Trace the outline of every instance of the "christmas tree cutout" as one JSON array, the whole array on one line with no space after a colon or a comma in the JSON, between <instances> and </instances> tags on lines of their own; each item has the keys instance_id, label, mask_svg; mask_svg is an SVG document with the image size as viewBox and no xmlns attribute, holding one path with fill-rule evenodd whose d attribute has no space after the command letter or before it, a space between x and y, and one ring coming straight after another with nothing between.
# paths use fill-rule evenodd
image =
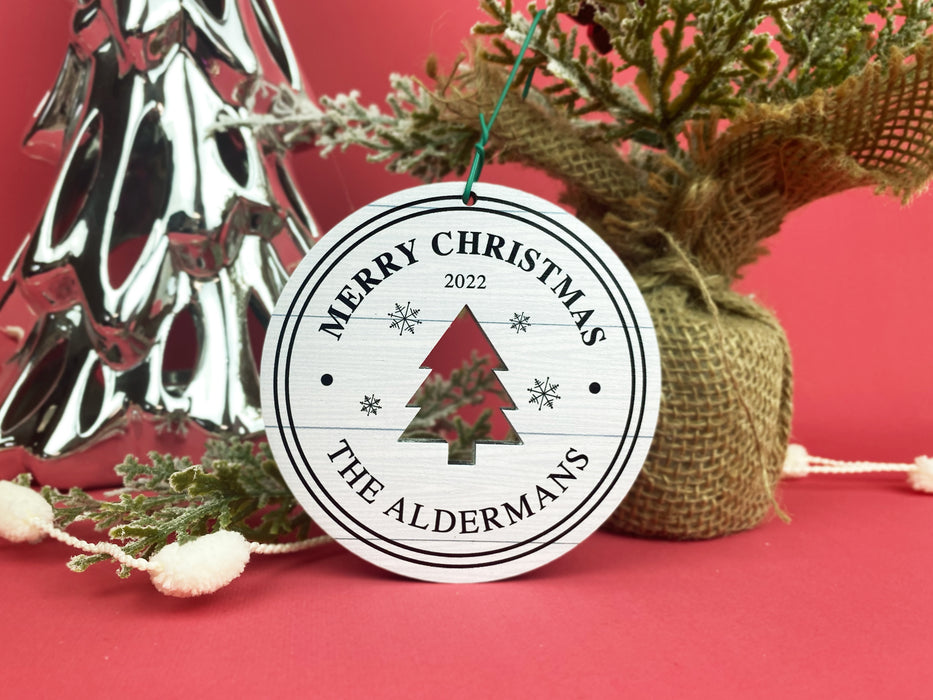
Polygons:
<instances>
[{"instance_id":1,"label":"christmas tree cutout","mask_svg":"<svg viewBox=\"0 0 933 700\"><path fill-rule=\"evenodd\" d=\"M504 414L503 410L514 410L516 405L496 375L496 371L508 371L506 366L469 308L465 305L420 366L432 371L408 403L407 407L420 407L419 411L400 437L399 441L424 442L448 442L448 464L476 464L476 443L511 445L522 444L522 441Z\"/></svg>"}]
</instances>

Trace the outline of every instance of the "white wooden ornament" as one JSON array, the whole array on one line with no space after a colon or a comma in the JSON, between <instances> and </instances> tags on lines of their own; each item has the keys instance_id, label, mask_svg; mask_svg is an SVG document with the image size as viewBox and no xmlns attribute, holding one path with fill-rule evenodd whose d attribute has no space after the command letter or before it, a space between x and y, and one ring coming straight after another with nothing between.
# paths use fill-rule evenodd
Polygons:
<instances>
[{"instance_id":1,"label":"white wooden ornament","mask_svg":"<svg viewBox=\"0 0 933 700\"><path fill-rule=\"evenodd\" d=\"M303 507L329 535L359 556L390 571L418 579L452 582L496 580L529 571L564 554L598 528L626 495L647 454L656 424L660 392L660 365L653 324L631 276L608 246L578 219L545 200L511 188L481 183L474 186L475 204L462 204L463 184L445 183L418 187L390 195L355 212L321 239L296 269L279 300L267 333L262 362L262 403L268 439L285 478ZM414 394L436 373L438 353L469 361L473 347L459 347L453 328L481 328L481 350L491 349L492 416L513 429L508 436L470 442L458 458L443 435L428 440L413 430L424 404Z\"/></svg>"}]
</instances>

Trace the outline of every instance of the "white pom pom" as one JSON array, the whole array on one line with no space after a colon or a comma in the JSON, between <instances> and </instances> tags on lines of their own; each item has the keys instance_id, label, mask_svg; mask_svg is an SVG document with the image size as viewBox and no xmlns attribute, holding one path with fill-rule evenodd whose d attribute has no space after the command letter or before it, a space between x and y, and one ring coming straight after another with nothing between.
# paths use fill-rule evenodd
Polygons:
<instances>
[{"instance_id":1,"label":"white pom pom","mask_svg":"<svg viewBox=\"0 0 933 700\"><path fill-rule=\"evenodd\" d=\"M6 481L0 481L0 536L14 542L39 542L46 534L45 526L51 526L53 522L53 508L41 495L29 488Z\"/></svg>"},{"instance_id":2,"label":"white pom pom","mask_svg":"<svg viewBox=\"0 0 933 700\"><path fill-rule=\"evenodd\" d=\"M155 587L164 594L179 597L190 597L214 592L231 582L241 574L250 557L250 543L240 534L232 531L220 530L181 545L174 543L168 545L155 554L149 561L151 579Z\"/></svg>"},{"instance_id":3,"label":"white pom pom","mask_svg":"<svg viewBox=\"0 0 933 700\"><path fill-rule=\"evenodd\" d=\"M914 468L908 475L909 482L915 490L933 493L933 458L926 456L916 457Z\"/></svg>"},{"instance_id":4,"label":"white pom pom","mask_svg":"<svg viewBox=\"0 0 933 700\"><path fill-rule=\"evenodd\" d=\"M798 444L790 444L787 450L782 472L785 477L795 478L803 477L810 473L809 455L804 447Z\"/></svg>"}]
</instances>

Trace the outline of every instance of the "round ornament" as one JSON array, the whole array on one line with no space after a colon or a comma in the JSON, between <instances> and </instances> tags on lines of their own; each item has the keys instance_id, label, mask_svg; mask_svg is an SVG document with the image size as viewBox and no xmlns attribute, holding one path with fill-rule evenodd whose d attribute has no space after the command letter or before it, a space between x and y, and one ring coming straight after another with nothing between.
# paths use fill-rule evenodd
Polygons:
<instances>
[{"instance_id":1,"label":"round ornament","mask_svg":"<svg viewBox=\"0 0 933 700\"><path fill-rule=\"evenodd\" d=\"M561 556L599 527L628 492L648 452L657 418L660 390L660 362L651 318L633 280L609 247L578 219L545 200L511 188L477 183L471 204L462 202L463 184L442 183L398 192L355 212L322 238L299 265L278 301L267 333L262 362L263 411L269 442L286 479L302 506L329 535L359 556L393 572L418 579L457 582L492 580L520 574Z\"/></svg>"}]
</instances>

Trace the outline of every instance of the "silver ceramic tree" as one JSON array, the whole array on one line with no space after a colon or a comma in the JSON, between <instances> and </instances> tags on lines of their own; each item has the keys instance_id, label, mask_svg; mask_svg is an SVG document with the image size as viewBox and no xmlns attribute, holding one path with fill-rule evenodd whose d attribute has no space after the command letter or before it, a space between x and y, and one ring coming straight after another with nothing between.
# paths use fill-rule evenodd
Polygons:
<instances>
[{"instance_id":1,"label":"silver ceramic tree","mask_svg":"<svg viewBox=\"0 0 933 700\"><path fill-rule=\"evenodd\" d=\"M17 355L13 381L0 392L0 448L21 447L42 460L64 457L148 418L156 427L194 422L208 433L246 435L262 430L255 352L250 343L250 328L264 326L287 276L284 261L306 250L316 233L281 156L248 129L215 129L220 120L242 120L263 108L262 85L286 83L301 90L300 75L271 0L75 0L73 36L57 82L42 104L26 142L29 150L59 153L60 172L38 228L25 240L6 276L6 295L21 294L38 318ZM67 475L57 481L93 482L95 477Z\"/></svg>"}]
</instances>

